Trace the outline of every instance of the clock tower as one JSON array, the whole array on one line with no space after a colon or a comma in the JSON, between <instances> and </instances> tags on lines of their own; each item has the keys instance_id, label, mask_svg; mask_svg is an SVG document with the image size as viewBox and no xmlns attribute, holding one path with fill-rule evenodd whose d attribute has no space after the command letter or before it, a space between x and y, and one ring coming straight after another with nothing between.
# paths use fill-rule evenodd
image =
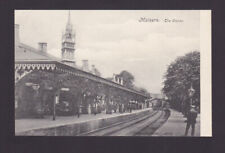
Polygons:
<instances>
[{"instance_id":1,"label":"clock tower","mask_svg":"<svg viewBox=\"0 0 225 153\"><path fill-rule=\"evenodd\" d=\"M62 44L61 55L62 61L63 63L71 66L75 66L75 61L74 57L75 49L75 32L73 31L73 27L70 20L70 12L69 10L67 25L66 24L66 29L62 36Z\"/></svg>"}]
</instances>

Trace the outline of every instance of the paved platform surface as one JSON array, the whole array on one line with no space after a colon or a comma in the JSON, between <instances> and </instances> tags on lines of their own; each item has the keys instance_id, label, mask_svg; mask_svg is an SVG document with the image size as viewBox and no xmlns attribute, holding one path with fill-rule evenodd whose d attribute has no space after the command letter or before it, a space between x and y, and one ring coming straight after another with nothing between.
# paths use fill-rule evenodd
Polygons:
<instances>
[{"instance_id":1,"label":"paved platform surface","mask_svg":"<svg viewBox=\"0 0 225 153\"><path fill-rule=\"evenodd\" d=\"M174 110L170 108L171 114L167 121L158 129L157 129L153 135L154 136L184 136L185 132L186 124L185 120L187 119L185 118L184 118L182 113ZM195 136L199 137L200 135L200 116L198 113L198 116L196 120L195 131ZM188 133L188 136L192 135L191 134L191 126Z\"/></svg>"},{"instance_id":2,"label":"paved platform surface","mask_svg":"<svg viewBox=\"0 0 225 153\"><path fill-rule=\"evenodd\" d=\"M76 116L56 116L56 120L54 121L52 120L52 116L45 116L44 118L40 119L21 119L15 120L15 133L20 132L42 128L46 128L59 126L69 124L71 124L85 122L87 121L100 119L107 118L124 115L130 114L132 114L128 112L122 113L116 112L118 113L107 114L104 112L102 112L102 113L94 115L95 114L81 114L79 118ZM133 110L132 113L137 113L142 111L151 110L153 109L151 108L144 108L146 109L137 110Z\"/></svg>"}]
</instances>

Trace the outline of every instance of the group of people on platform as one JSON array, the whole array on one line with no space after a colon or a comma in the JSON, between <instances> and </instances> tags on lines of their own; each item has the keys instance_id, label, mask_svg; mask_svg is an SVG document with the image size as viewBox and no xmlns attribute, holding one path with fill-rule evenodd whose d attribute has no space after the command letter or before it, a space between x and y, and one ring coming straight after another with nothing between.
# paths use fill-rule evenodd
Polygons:
<instances>
[{"instance_id":1,"label":"group of people on platform","mask_svg":"<svg viewBox=\"0 0 225 153\"><path fill-rule=\"evenodd\" d=\"M143 108L142 104L134 103L130 102L126 104L121 104L121 103L119 104L115 103L107 105L106 110L106 114L110 114L115 113L118 111L119 113L130 112L131 114L132 110L143 109Z\"/></svg>"},{"instance_id":2,"label":"group of people on platform","mask_svg":"<svg viewBox=\"0 0 225 153\"><path fill-rule=\"evenodd\" d=\"M102 105L98 103L94 103L92 106L90 105L86 108L85 108L82 106L77 107L75 114L78 116L76 117L80 117L81 114L91 114L95 115L104 112L107 114L117 113L118 111L119 113L130 112L131 114L132 110L142 109L144 108L142 104L136 103L130 103L130 102L127 104L122 104L114 103L104 104Z\"/></svg>"},{"instance_id":3,"label":"group of people on platform","mask_svg":"<svg viewBox=\"0 0 225 153\"><path fill-rule=\"evenodd\" d=\"M60 116L62 115L64 116L73 115L77 115L77 117L80 117L81 114L91 114L95 115L100 113L104 113L108 114L117 113L132 112L132 110L142 109L150 106L148 105L140 102L139 104L137 101L131 101L127 103L123 104L124 103L119 103L112 101L111 101L107 103L103 101L99 100L100 101L94 100L93 103L85 105L75 105L75 107L73 106L74 109L72 111L71 107L72 108L69 104L69 102L64 101L60 101L56 106L56 114Z\"/></svg>"},{"instance_id":4,"label":"group of people on platform","mask_svg":"<svg viewBox=\"0 0 225 153\"><path fill-rule=\"evenodd\" d=\"M120 113L128 112L132 112L132 110L143 109L143 105L139 103L134 103L130 102L126 104L111 102L107 104L103 104L95 103L91 106L88 107L88 112L86 113L90 114L94 114L95 115L104 111L105 111L106 114L110 114L119 112ZM81 110L80 114L82 112Z\"/></svg>"}]
</instances>

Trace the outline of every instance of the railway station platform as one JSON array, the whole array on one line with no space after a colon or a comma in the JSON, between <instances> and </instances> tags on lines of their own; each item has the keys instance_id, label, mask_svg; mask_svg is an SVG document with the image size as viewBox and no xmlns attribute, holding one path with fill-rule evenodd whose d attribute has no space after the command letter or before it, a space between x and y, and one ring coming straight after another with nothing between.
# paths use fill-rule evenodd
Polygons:
<instances>
[{"instance_id":1,"label":"railway station platform","mask_svg":"<svg viewBox=\"0 0 225 153\"><path fill-rule=\"evenodd\" d=\"M171 113L170 117L168 119L160 128L156 130L152 136L184 136L186 127L186 121L185 123L186 118L184 118L182 113L172 109L170 109ZM200 135L200 116L198 113L198 116L196 120L195 129L195 136L199 137ZM188 133L188 136L192 135L191 134L191 126Z\"/></svg>"},{"instance_id":2,"label":"railway station platform","mask_svg":"<svg viewBox=\"0 0 225 153\"><path fill-rule=\"evenodd\" d=\"M120 112L109 114L107 114L103 112L99 114L93 115L95 114L81 114L79 118L76 116L56 116L56 120L54 121L52 120L52 116L45 116L44 118L40 119L19 119L15 120L15 135L39 135L46 136L44 135L54 136L58 135L60 136L64 136L68 135L69 136L78 135L83 132L87 132L93 130L119 122L136 117L145 115L150 112L153 111L152 108L144 108L146 109L136 110L132 110L132 113L127 112L123 113L118 113Z\"/></svg>"}]
</instances>

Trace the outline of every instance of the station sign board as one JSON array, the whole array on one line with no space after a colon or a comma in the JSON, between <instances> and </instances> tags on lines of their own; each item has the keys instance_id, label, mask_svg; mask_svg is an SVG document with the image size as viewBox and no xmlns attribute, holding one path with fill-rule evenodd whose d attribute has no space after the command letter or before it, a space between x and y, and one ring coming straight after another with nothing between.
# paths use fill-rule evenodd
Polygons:
<instances>
[{"instance_id":1,"label":"station sign board","mask_svg":"<svg viewBox=\"0 0 225 153\"><path fill-rule=\"evenodd\" d=\"M69 91L69 88L61 88L61 91Z\"/></svg>"}]
</instances>

